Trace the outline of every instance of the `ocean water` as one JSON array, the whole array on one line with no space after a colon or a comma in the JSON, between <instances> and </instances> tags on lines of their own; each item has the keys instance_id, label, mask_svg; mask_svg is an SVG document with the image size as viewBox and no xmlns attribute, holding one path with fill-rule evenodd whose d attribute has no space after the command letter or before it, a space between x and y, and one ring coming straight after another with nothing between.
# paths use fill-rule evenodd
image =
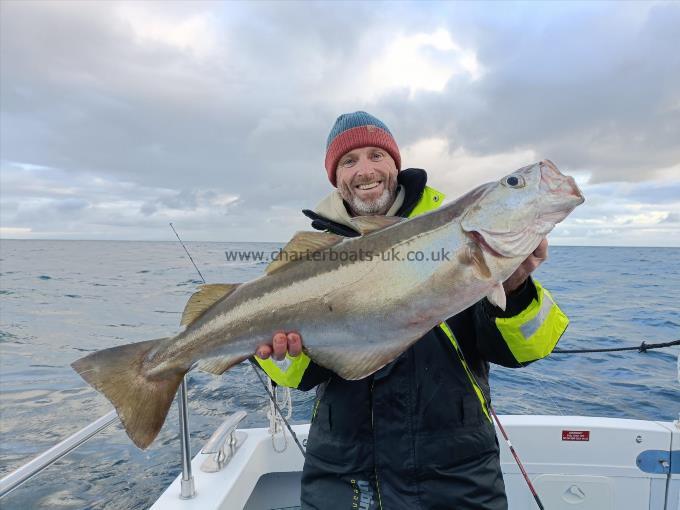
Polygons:
<instances>
[{"instance_id":1,"label":"ocean water","mask_svg":"<svg viewBox=\"0 0 680 510\"><path fill-rule=\"evenodd\" d=\"M179 244L168 242L26 241L0 241L0 476L3 476L111 409L110 404L84 382L69 366L72 361L101 348L165 336L176 331L184 304L201 281ZM536 273L572 320L558 347L565 349L632 346L680 339L680 249L634 248L551 247L550 258ZM492 384L495 406L498 413L606 416L653 420L676 420L680 411L680 386L677 361L680 347L641 353L557 354L520 370L493 367ZM163 430L148 451L137 450L117 423L4 498L0 504L5 509L139 509L148 508L180 471L177 411L174 404ZM195 454L226 414L241 408L249 412L244 427L266 426L267 396L251 368L243 363L219 377L194 371L188 375L192 450ZM264 262L227 262L224 250L275 250L281 246L275 243L186 243L207 282L243 282L262 274ZM293 423L308 421L314 394L295 391Z\"/></svg>"}]
</instances>

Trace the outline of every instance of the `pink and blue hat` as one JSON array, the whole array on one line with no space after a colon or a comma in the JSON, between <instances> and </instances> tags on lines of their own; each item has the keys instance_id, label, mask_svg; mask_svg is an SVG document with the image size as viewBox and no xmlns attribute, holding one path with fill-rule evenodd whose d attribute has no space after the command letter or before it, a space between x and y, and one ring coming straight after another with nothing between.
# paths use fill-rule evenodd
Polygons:
<instances>
[{"instance_id":1,"label":"pink and blue hat","mask_svg":"<svg viewBox=\"0 0 680 510\"><path fill-rule=\"evenodd\" d=\"M399 150L395 140L387 126L377 118L363 111L358 111L351 113L340 115L333 126L327 140L325 166L331 183L336 187L336 171L339 159L342 155L354 149L371 146L380 148L388 152L395 162L397 170L401 170L401 159Z\"/></svg>"}]
</instances>

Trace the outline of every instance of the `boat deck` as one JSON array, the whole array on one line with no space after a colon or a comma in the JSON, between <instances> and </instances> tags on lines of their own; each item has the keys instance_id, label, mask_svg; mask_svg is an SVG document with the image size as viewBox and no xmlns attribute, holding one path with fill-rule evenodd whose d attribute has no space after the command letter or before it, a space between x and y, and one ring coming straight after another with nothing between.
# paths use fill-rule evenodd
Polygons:
<instances>
[{"instance_id":1,"label":"boat deck","mask_svg":"<svg viewBox=\"0 0 680 510\"><path fill-rule=\"evenodd\" d=\"M662 458L680 458L680 429L676 423L589 417L506 415L500 418L546 508L557 510L680 510L680 465L664 471ZM267 429L245 429L246 439L223 470L215 473L201 472L200 466L206 456L199 454L192 461L197 496L184 500L179 499L180 479L176 479L154 505L151 510L235 510L288 510L300 508L300 480L303 457L290 438L286 450L277 454L272 445L272 439ZM510 510L523 510L535 508L535 503L519 470L505 445L501 442L501 460ZM310 425L295 425L294 430L304 445Z\"/></svg>"}]
</instances>

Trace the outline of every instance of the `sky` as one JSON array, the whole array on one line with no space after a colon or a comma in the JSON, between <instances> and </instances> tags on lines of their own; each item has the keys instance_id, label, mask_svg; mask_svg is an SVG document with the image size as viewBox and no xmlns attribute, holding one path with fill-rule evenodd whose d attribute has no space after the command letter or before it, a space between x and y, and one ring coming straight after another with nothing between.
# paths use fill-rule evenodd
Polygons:
<instances>
[{"instance_id":1,"label":"sky","mask_svg":"<svg viewBox=\"0 0 680 510\"><path fill-rule=\"evenodd\" d=\"M172 222L186 241L287 241L295 231L311 229L300 209L311 208L332 190L324 168L326 136L339 114L364 109L386 122L400 146L403 166L427 169L430 184L453 199L480 183L496 180L518 168L548 157L579 182L587 201L550 234L552 245L680 246L680 22L680 2L497 2L303 2L24 1L2 0L0 10L0 238L71 239L176 240L167 223Z\"/></svg>"}]
</instances>

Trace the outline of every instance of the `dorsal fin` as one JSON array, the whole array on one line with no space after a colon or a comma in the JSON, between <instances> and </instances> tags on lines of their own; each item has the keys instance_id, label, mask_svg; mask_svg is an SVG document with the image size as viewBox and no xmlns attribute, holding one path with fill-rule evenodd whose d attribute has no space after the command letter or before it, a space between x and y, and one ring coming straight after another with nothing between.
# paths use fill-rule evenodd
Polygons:
<instances>
[{"instance_id":1,"label":"dorsal fin","mask_svg":"<svg viewBox=\"0 0 680 510\"><path fill-rule=\"evenodd\" d=\"M303 260L310 254L328 248L337 244L345 239L341 236L320 232L301 231L296 233L283 249L278 258L269 264L265 273L270 274L281 269L289 264Z\"/></svg>"},{"instance_id":2,"label":"dorsal fin","mask_svg":"<svg viewBox=\"0 0 680 510\"><path fill-rule=\"evenodd\" d=\"M406 219L396 216L357 216L350 219L356 230L360 232L360 234L365 235L388 227L405 220Z\"/></svg>"},{"instance_id":3,"label":"dorsal fin","mask_svg":"<svg viewBox=\"0 0 680 510\"><path fill-rule=\"evenodd\" d=\"M183 312L180 325L188 325L192 323L197 319L209 308L220 299L232 293L240 284L205 284L200 286L198 291L193 294L188 301Z\"/></svg>"}]
</instances>

